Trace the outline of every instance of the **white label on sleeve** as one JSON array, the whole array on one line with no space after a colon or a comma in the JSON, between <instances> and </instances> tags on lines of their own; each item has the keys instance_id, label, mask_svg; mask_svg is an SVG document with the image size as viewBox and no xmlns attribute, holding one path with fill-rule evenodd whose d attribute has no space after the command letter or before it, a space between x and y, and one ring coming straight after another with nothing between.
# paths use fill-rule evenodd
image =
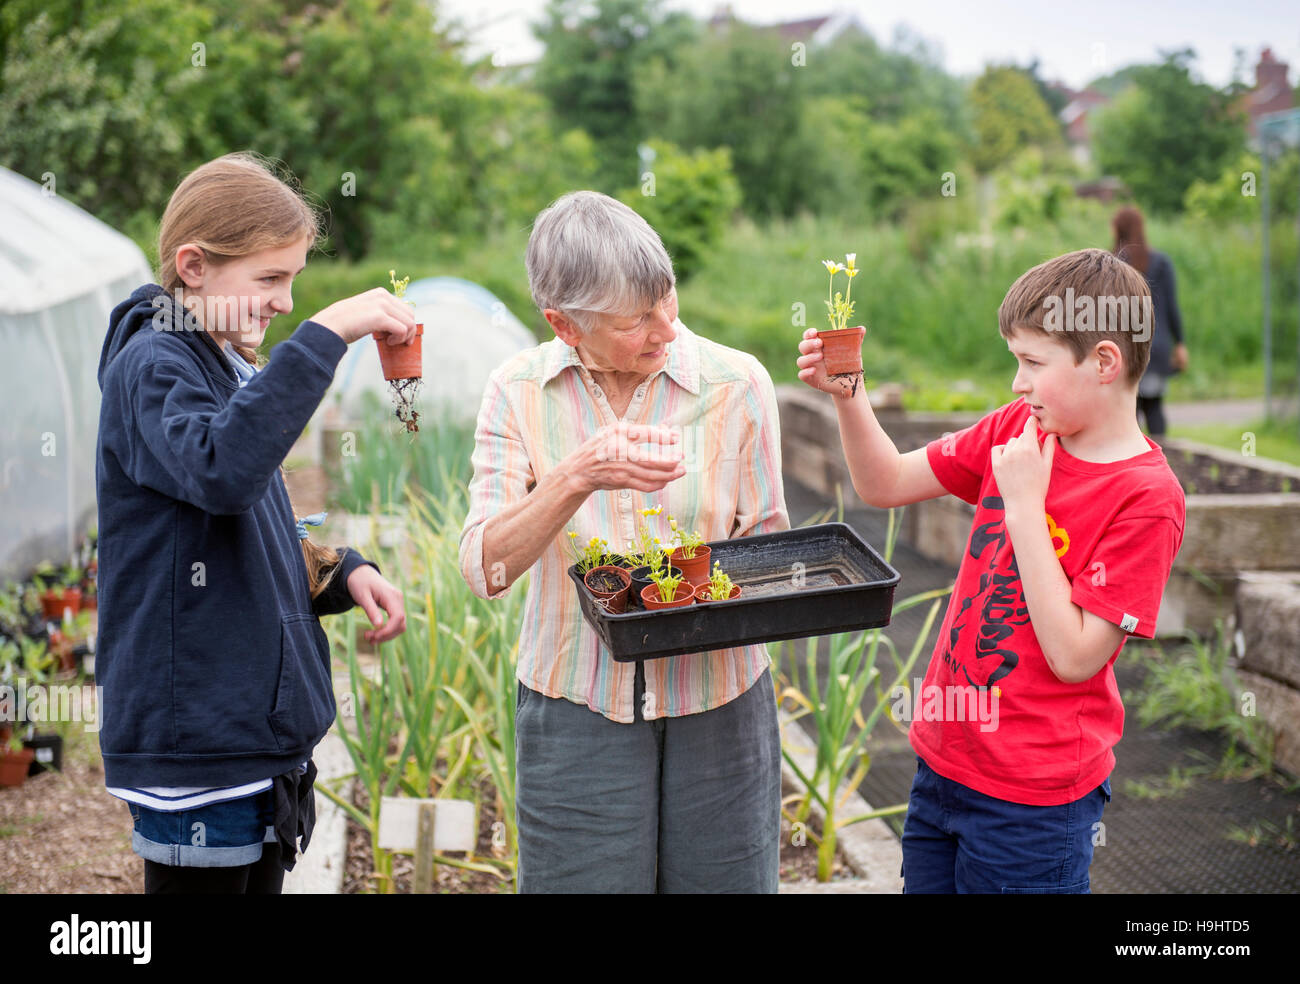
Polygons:
<instances>
[{"instance_id":1,"label":"white label on sleeve","mask_svg":"<svg viewBox=\"0 0 1300 984\"><path fill-rule=\"evenodd\" d=\"M1124 612L1120 626L1126 633L1132 633L1138 626L1139 621L1137 617Z\"/></svg>"}]
</instances>

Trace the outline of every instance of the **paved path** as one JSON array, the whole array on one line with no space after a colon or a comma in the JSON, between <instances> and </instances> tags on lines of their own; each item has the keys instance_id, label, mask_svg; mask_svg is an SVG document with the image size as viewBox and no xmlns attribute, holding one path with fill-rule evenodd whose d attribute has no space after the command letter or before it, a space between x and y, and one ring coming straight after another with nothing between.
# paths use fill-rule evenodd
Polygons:
<instances>
[{"instance_id":1,"label":"paved path","mask_svg":"<svg viewBox=\"0 0 1300 984\"><path fill-rule=\"evenodd\" d=\"M1251 423L1264 418L1264 401L1261 397L1248 399L1165 403L1164 407L1168 426L1197 426L1205 424L1216 424ZM1284 417L1288 416L1294 417L1296 413L1295 399L1283 400L1274 397L1274 415Z\"/></svg>"}]
</instances>

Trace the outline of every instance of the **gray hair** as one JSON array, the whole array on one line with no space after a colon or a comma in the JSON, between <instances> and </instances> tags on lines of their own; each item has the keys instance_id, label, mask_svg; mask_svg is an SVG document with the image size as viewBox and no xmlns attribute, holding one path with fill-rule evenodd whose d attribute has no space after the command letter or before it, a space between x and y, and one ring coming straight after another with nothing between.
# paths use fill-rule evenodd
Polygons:
<instances>
[{"instance_id":1,"label":"gray hair","mask_svg":"<svg viewBox=\"0 0 1300 984\"><path fill-rule=\"evenodd\" d=\"M574 320L585 334L595 326L591 314L633 315L645 311L661 301L676 285L672 263L656 231L630 207L596 191L575 191L561 197L537 216L527 247L525 259L531 294L539 309L558 309Z\"/></svg>"}]
</instances>

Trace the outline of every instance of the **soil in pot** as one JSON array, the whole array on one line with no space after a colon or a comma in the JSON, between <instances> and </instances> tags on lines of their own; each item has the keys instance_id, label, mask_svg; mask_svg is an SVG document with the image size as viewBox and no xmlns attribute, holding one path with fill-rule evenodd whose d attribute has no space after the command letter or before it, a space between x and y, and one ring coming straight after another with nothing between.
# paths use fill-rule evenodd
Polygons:
<instances>
[{"instance_id":1,"label":"soil in pot","mask_svg":"<svg viewBox=\"0 0 1300 984\"><path fill-rule=\"evenodd\" d=\"M694 594L684 582L679 584L673 602L661 602L659 595L659 586L653 583L642 589L641 598L646 610L656 610L691 606L694 602Z\"/></svg>"},{"instance_id":2,"label":"soil in pot","mask_svg":"<svg viewBox=\"0 0 1300 984\"><path fill-rule=\"evenodd\" d=\"M828 379L845 379L851 383L851 395L855 395L857 387L862 380L863 370L861 359L861 347L865 332L865 326L858 326L853 328L821 330L817 333L823 344L822 353Z\"/></svg>"},{"instance_id":3,"label":"soil in pot","mask_svg":"<svg viewBox=\"0 0 1300 984\"><path fill-rule=\"evenodd\" d=\"M712 604L724 601L733 600L737 598L741 595L741 586L737 585L733 585L728 598L716 600L709 596L711 585L706 581L705 583L696 587L695 592L696 604Z\"/></svg>"},{"instance_id":4,"label":"soil in pot","mask_svg":"<svg viewBox=\"0 0 1300 984\"><path fill-rule=\"evenodd\" d=\"M642 592L646 586L653 584L648 575L651 569L649 566L640 566L630 571L631 581L631 589L629 593L629 607L641 608L645 607L642 601ZM681 569L674 566L669 571L675 576L683 576Z\"/></svg>"},{"instance_id":5,"label":"soil in pot","mask_svg":"<svg viewBox=\"0 0 1300 984\"><path fill-rule=\"evenodd\" d=\"M626 570L614 566L607 565L591 569L584 577L584 584L611 614L623 613L626 609L631 580L630 574Z\"/></svg>"},{"instance_id":6,"label":"soil in pot","mask_svg":"<svg viewBox=\"0 0 1300 984\"><path fill-rule=\"evenodd\" d=\"M670 555L670 563L681 570L686 581L693 588L708 581L710 570L710 561L711 547L701 546L696 548L693 558L687 558L683 556L681 547L675 548Z\"/></svg>"}]
</instances>

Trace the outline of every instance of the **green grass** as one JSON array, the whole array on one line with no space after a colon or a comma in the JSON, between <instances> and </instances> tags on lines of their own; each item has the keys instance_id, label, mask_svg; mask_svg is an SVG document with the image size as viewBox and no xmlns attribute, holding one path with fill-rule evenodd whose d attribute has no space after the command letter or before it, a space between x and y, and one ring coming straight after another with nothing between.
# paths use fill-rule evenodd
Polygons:
<instances>
[{"instance_id":1,"label":"green grass","mask_svg":"<svg viewBox=\"0 0 1300 984\"><path fill-rule=\"evenodd\" d=\"M1255 456L1300 466L1300 430L1294 418L1286 419L1275 418L1269 422L1261 420L1240 424L1219 424L1177 425L1175 417L1171 416L1168 433L1170 437L1186 438L1240 453L1245 445L1244 435L1255 434ZM1300 486L1292 491L1300 492Z\"/></svg>"},{"instance_id":2,"label":"green grass","mask_svg":"<svg viewBox=\"0 0 1300 984\"><path fill-rule=\"evenodd\" d=\"M1254 847L1262 845L1272 845L1286 852L1294 851L1300 844L1300 834L1296 829L1295 816L1288 816L1282 826L1263 820L1254 821L1249 828L1234 824L1229 828L1228 839Z\"/></svg>"},{"instance_id":3,"label":"green grass","mask_svg":"<svg viewBox=\"0 0 1300 984\"><path fill-rule=\"evenodd\" d=\"M1124 694L1124 705L1134 708L1142 727L1158 726L1167 729L1186 726L1223 735L1229 743L1213 774L1218 777L1270 776L1273 771L1273 735L1260 717L1243 713L1241 698L1242 691L1232 667L1231 654L1232 643L1220 619L1214 640L1203 641L1189 633L1187 640L1171 653L1158 644L1143 648L1131 658L1140 659L1146 674L1136 692Z\"/></svg>"},{"instance_id":4,"label":"green grass","mask_svg":"<svg viewBox=\"0 0 1300 984\"><path fill-rule=\"evenodd\" d=\"M1197 779L1207 774L1211 770L1201 767L1185 769L1174 765L1167 776L1149 777L1139 780L1126 780L1123 787L1125 795L1137 799L1154 800L1178 796L1193 786Z\"/></svg>"}]
</instances>

